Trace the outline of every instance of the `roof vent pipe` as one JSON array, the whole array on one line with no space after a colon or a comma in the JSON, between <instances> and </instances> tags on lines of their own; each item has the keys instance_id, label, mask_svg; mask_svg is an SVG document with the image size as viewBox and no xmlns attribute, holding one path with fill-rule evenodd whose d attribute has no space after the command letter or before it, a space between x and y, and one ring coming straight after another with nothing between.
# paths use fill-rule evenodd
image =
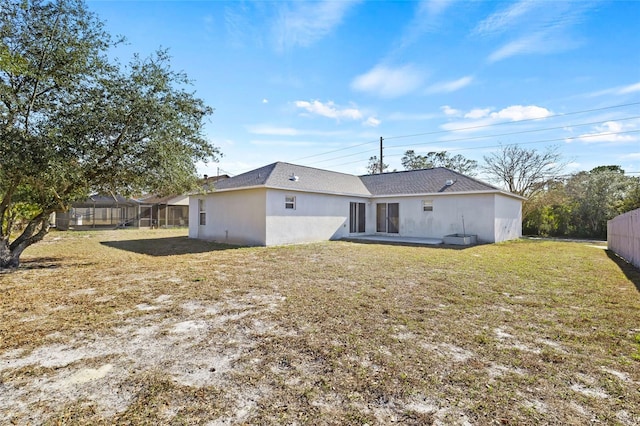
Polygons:
<instances>
[{"instance_id":1,"label":"roof vent pipe","mask_svg":"<svg viewBox=\"0 0 640 426\"><path fill-rule=\"evenodd\" d=\"M456 181L450 179L445 182L446 186L450 186L454 184L455 182Z\"/></svg>"},{"instance_id":2,"label":"roof vent pipe","mask_svg":"<svg viewBox=\"0 0 640 426\"><path fill-rule=\"evenodd\" d=\"M296 182L299 180L299 177L296 175L292 173L292 174L289 178L289 180Z\"/></svg>"}]
</instances>

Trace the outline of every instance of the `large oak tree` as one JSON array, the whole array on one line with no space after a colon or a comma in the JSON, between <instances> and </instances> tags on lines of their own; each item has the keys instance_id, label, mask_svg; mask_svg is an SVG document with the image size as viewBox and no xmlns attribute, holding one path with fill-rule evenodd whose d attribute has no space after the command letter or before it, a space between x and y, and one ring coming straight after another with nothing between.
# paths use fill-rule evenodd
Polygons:
<instances>
[{"instance_id":1,"label":"large oak tree","mask_svg":"<svg viewBox=\"0 0 640 426\"><path fill-rule=\"evenodd\" d=\"M214 111L189 90L191 84L185 75L171 70L167 53L163 50L146 59L135 56L127 66L108 59L107 52L118 44L104 29L102 22L79 0L0 0L0 269L16 268L24 248L42 239L49 230L49 217L52 212L69 209L71 203L97 191L128 194L144 192L165 193L187 190L196 179L195 161L213 161L220 152L203 136L204 119ZM21 218L22 226L15 226Z\"/></svg>"}]
</instances>

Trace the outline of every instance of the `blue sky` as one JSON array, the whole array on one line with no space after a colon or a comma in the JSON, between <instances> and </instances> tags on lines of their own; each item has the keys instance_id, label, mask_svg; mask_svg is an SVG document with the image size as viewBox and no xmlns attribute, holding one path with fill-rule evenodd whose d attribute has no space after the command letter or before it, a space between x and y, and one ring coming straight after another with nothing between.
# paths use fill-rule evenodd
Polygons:
<instances>
[{"instance_id":1,"label":"blue sky","mask_svg":"<svg viewBox=\"0 0 640 426\"><path fill-rule=\"evenodd\" d=\"M216 110L207 126L207 136L224 154L219 163L199 164L199 174L215 175L218 171L235 175L272 162L282 161L354 174L365 174L369 157L379 154L379 137L384 137L384 157L391 169L403 170L399 160L408 148L420 154L443 150L479 161L509 143L540 150L557 145L567 164L566 173L614 164L640 176L640 1L431 1L225 2L217 1L89 1L89 7L106 23L108 32L126 36L128 43L114 53L124 62L136 51L145 57L161 46L170 50L173 69L184 71L194 81L194 92Z\"/></svg>"}]
</instances>

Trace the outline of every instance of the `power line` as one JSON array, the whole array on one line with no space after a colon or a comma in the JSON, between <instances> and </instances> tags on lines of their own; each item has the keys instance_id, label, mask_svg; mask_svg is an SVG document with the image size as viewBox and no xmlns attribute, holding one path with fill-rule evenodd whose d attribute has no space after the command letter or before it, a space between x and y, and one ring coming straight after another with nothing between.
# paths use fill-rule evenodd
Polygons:
<instances>
[{"instance_id":1,"label":"power line","mask_svg":"<svg viewBox=\"0 0 640 426\"><path fill-rule=\"evenodd\" d=\"M568 127L565 125L561 126L551 127L546 128L526 130L522 131L480 136L452 139L447 139L437 142L438 143L456 142L491 138L521 134L541 132L545 131L562 129ZM436 144L436 142L426 142L428 143L419 143L408 145L394 145L388 146L385 148L399 148L413 146ZM575 124L569 125L572 127L578 127L605 123L612 120L604 120L600 121L585 123ZM635 116L614 120L617 121L625 121L640 118L640 116Z\"/></svg>"},{"instance_id":2,"label":"power line","mask_svg":"<svg viewBox=\"0 0 640 426\"><path fill-rule=\"evenodd\" d=\"M462 151L480 149L494 148L502 146L510 146L523 145L543 143L563 141L597 137L608 136L614 136L618 135L627 134L640 133L640 130L629 130L631 131L611 132L576 136L542 140L526 142L508 144L500 145L502 144L495 145L476 147L464 148L460 148L449 150L452 151ZM390 156L395 157L405 154L391 154L386 156L388 157Z\"/></svg>"},{"instance_id":3,"label":"power line","mask_svg":"<svg viewBox=\"0 0 640 426\"><path fill-rule=\"evenodd\" d=\"M385 137L385 140L394 139L405 138L429 135L447 133L454 131L461 131L498 126L541 120L585 113L631 106L640 105L639 101L634 103L624 104L586 110L551 115L544 117L532 118L513 121L508 121L504 122L473 126L459 128L452 130L443 130L414 134Z\"/></svg>"},{"instance_id":4,"label":"power line","mask_svg":"<svg viewBox=\"0 0 640 426\"><path fill-rule=\"evenodd\" d=\"M584 138L589 138L607 136L614 136L618 135L640 133L640 130L630 130L632 131L611 132L587 135L540 140L520 143L507 144L503 145L501 144L476 147L453 149L449 151L463 151L480 149L497 148L503 146L507 146L526 145L544 143L573 140ZM332 165L332 167L337 167L362 162L362 159L357 161L351 161ZM398 157L405 154L389 154L385 157ZM369 150L361 153L371 152L374 150ZM344 158L346 157L337 157L333 159Z\"/></svg>"},{"instance_id":5,"label":"power line","mask_svg":"<svg viewBox=\"0 0 640 426\"><path fill-rule=\"evenodd\" d=\"M298 161L319 156L330 154L332 153L346 150L365 145L378 142L375 139L374 141L370 141L354 145L352 145L348 147L340 148L335 150L329 151L323 153L310 155L305 157L298 158L291 161Z\"/></svg>"},{"instance_id":6,"label":"power line","mask_svg":"<svg viewBox=\"0 0 640 426\"><path fill-rule=\"evenodd\" d=\"M496 123L458 128L454 130L442 130L412 134L384 137L385 140L389 140L414 137L432 135L484 128L489 128L497 126L510 125L508 124L516 125L520 123L534 121L540 121L553 118L563 117L587 113L640 105L640 102L632 102L634 103L621 104L564 113L550 115L545 117L525 119L521 120ZM377 143L377 139L345 147L297 158L289 161L294 162L311 158L318 157L355 148L366 145ZM589 125L587 124L570 125L542 129L508 133L497 135L491 135L483 137L474 137L477 138L485 138L548 130L555 130L563 127L574 126ZM594 124L602 123L610 120L605 120L598 122L594 122ZM389 148L407 146L405 145L399 145L397 146L392 146ZM451 141L461 141L466 139L450 140ZM619 121L633 118L626 118ZM321 161L330 161L331 159Z\"/></svg>"}]
</instances>

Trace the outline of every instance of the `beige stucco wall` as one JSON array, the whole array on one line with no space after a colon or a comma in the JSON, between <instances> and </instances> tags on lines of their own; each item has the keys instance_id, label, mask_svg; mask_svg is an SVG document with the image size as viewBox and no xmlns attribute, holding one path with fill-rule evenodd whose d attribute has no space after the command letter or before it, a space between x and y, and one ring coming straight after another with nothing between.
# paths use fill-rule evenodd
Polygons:
<instances>
[{"instance_id":1,"label":"beige stucco wall","mask_svg":"<svg viewBox=\"0 0 640 426\"><path fill-rule=\"evenodd\" d=\"M266 189L251 189L246 190L214 193L190 197L189 237L209 240L223 243L247 245L266 245L266 222L265 217ZM207 217L205 226L199 225L198 199L204 199Z\"/></svg>"},{"instance_id":2,"label":"beige stucco wall","mask_svg":"<svg viewBox=\"0 0 640 426\"><path fill-rule=\"evenodd\" d=\"M391 203L399 202L400 229L399 236L414 237L441 238L446 235L459 233L463 233L463 216L464 218L464 232L477 235L479 240L492 243L494 239L494 194L466 194L464 195L435 195L413 196L398 198L376 198L371 205L369 217L373 219L367 226L368 232L375 233L375 220L376 208L375 204L383 202ZM423 211L423 200L433 200L433 211Z\"/></svg>"},{"instance_id":3,"label":"beige stucco wall","mask_svg":"<svg viewBox=\"0 0 640 426\"><path fill-rule=\"evenodd\" d=\"M400 228L399 236L441 238L449 234L463 233L463 220L466 234L475 234L480 242L497 242L521 237L521 202L517 199L493 193L481 194L428 195L418 196L375 198L354 197L259 188L246 190L214 193L202 196L193 196L190 200L189 237L198 238L233 244L262 245L276 245L302 243L344 238L349 236L349 202L364 202L366 206L366 234L376 234L376 204L399 202ZM198 226L198 198L205 199L208 223L204 226ZM285 199L287 195L296 197L295 209L285 209ZM424 212L423 208L423 200L433 200L433 211Z\"/></svg>"},{"instance_id":4,"label":"beige stucco wall","mask_svg":"<svg viewBox=\"0 0 640 426\"><path fill-rule=\"evenodd\" d=\"M289 191L270 189L267 193L266 205L267 219L266 217L267 237L266 245L275 245L323 241L342 238L349 235L349 214L350 202L367 202L366 198ZM285 196L296 196L296 209L285 209Z\"/></svg>"},{"instance_id":5,"label":"beige stucco wall","mask_svg":"<svg viewBox=\"0 0 640 426\"><path fill-rule=\"evenodd\" d=\"M495 197L495 215L494 238L492 242L498 242L521 238L522 236L522 201L508 196L497 194Z\"/></svg>"}]
</instances>

